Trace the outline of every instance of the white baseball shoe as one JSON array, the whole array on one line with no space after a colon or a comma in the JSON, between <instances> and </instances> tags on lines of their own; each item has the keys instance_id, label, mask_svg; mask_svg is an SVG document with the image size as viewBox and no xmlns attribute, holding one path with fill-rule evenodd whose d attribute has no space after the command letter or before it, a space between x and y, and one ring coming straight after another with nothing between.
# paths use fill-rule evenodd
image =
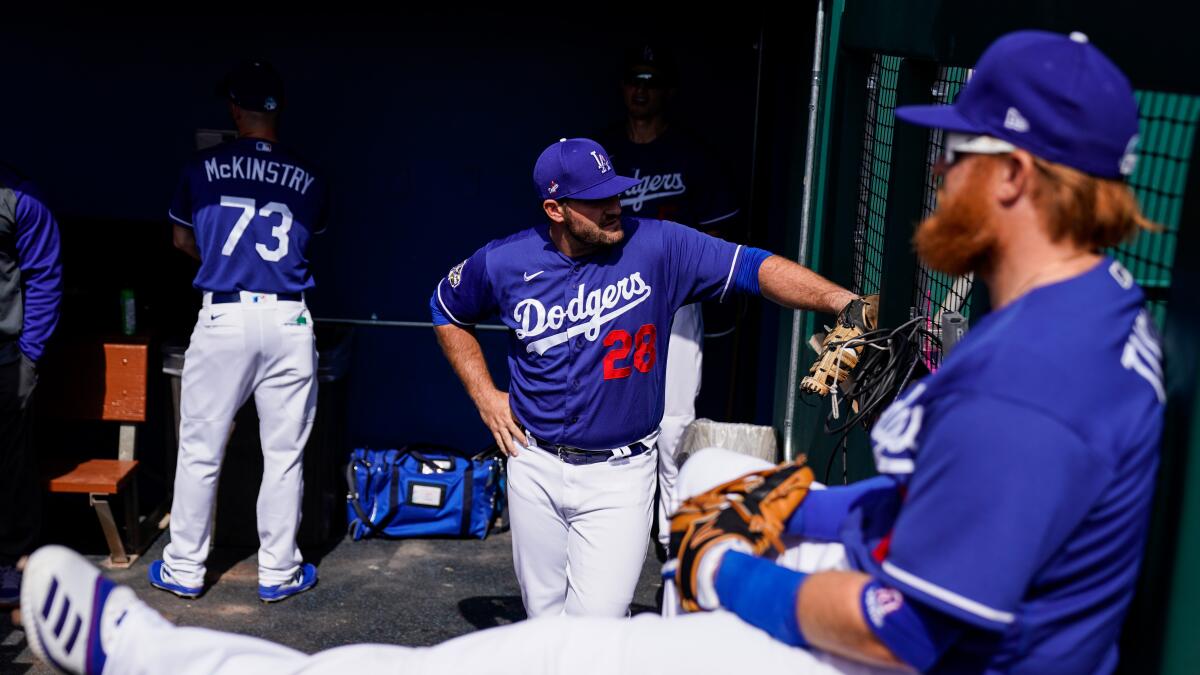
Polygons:
<instances>
[{"instance_id":1,"label":"white baseball shoe","mask_svg":"<svg viewBox=\"0 0 1200 675\"><path fill-rule=\"evenodd\" d=\"M31 555L25 567L21 589L21 615L27 641L35 655L62 673L85 675L99 675L103 670L113 638L127 611L137 600L136 594L128 587L118 585L102 576L96 568L80 555L63 546L45 546Z\"/></svg>"}]
</instances>

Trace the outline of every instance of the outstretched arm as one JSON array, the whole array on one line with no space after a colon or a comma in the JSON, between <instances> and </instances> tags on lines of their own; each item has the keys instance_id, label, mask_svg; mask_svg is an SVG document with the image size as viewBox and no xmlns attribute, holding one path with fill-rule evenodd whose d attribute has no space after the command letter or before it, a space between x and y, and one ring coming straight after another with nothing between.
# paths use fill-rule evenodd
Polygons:
<instances>
[{"instance_id":1,"label":"outstretched arm","mask_svg":"<svg viewBox=\"0 0 1200 675\"><path fill-rule=\"evenodd\" d=\"M763 296L785 307L821 311L836 315L849 303L857 297L854 293L838 285L805 267L778 255L772 255L763 262L758 271L758 281Z\"/></svg>"}]
</instances>

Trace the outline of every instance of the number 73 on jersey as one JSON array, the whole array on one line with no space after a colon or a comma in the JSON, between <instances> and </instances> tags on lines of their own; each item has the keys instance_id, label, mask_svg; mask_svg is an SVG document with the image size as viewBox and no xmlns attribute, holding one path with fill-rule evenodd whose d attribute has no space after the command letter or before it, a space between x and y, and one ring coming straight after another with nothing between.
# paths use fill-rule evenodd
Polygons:
<instances>
[{"instance_id":1,"label":"number 73 on jersey","mask_svg":"<svg viewBox=\"0 0 1200 675\"><path fill-rule=\"evenodd\" d=\"M271 226L271 234L279 243L273 248L268 248L264 243L255 242L255 250L262 259L269 262L277 262L287 255L289 241L288 234L293 222L293 214L286 204L272 201L258 208L255 200L239 197L221 196L220 203L222 207L239 209L242 211L223 245L222 255L230 257L249 225L255 217L270 218L276 215L280 215L280 224Z\"/></svg>"}]
</instances>

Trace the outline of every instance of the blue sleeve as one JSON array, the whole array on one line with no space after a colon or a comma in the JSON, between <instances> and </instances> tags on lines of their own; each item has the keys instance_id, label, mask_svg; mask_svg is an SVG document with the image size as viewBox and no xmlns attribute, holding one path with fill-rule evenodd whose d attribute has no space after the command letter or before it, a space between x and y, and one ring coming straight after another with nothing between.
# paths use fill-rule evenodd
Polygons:
<instances>
[{"instance_id":1,"label":"blue sleeve","mask_svg":"<svg viewBox=\"0 0 1200 675\"><path fill-rule=\"evenodd\" d=\"M759 279L759 271L764 261L773 255L769 252L761 249L745 246L740 252L732 280L732 288L742 293L752 295L761 295Z\"/></svg>"},{"instance_id":2,"label":"blue sleeve","mask_svg":"<svg viewBox=\"0 0 1200 675\"><path fill-rule=\"evenodd\" d=\"M662 221L664 244L667 254L667 263L674 281L672 301L676 307L700 301L715 300L724 300L732 285L740 256L745 247L728 242L683 225L669 221Z\"/></svg>"},{"instance_id":3,"label":"blue sleeve","mask_svg":"<svg viewBox=\"0 0 1200 675\"><path fill-rule=\"evenodd\" d=\"M50 211L36 195L25 192L18 194L15 213L16 225L16 249L24 296L24 312L22 332L18 344L21 351L31 360L37 362L58 322L62 293L62 270L60 258L60 242L58 225Z\"/></svg>"},{"instance_id":4,"label":"blue sleeve","mask_svg":"<svg viewBox=\"0 0 1200 675\"><path fill-rule=\"evenodd\" d=\"M494 314L497 310L498 304L487 268L487 255L490 245L480 249L468 259L451 268L447 275L439 281L434 291L431 303L433 310L433 323L440 325L438 319L461 326L470 326Z\"/></svg>"},{"instance_id":5,"label":"blue sleeve","mask_svg":"<svg viewBox=\"0 0 1200 675\"><path fill-rule=\"evenodd\" d=\"M790 535L821 541L840 541L840 526L852 508L860 502L863 497L878 491L896 492L898 484L892 477L884 475L842 486L834 486L818 490L811 490L786 523L786 532Z\"/></svg>"},{"instance_id":6,"label":"blue sleeve","mask_svg":"<svg viewBox=\"0 0 1200 675\"><path fill-rule=\"evenodd\" d=\"M175 191L168 213L169 218L177 224L191 228L193 216L190 189L190 174L191 170L190 166L183 171Z\"/></svg>"},{"instance_id":7,"label":"blue sleeve","mask_svg":"<svg viewBox=\"0 0 1200 675\"><path fill-rule=\"evenodd\" d=\"M435 326L448 325L454 323L443 313L436 289L430 299L430 306L432 322Z\"/></svg>"},{"instance_id":8,"label":"blue sleeve","mask_svg":"<svg viewBox=\"0 0 1200 675\"><path fill-rule=\"evenodd\" d=\"M947 409L952 413L925 421L927 430L905 500L894 527L889 551L881 566L887 583L941 612L984 630L1003 631L1015 620L1015 613L1037 572L1060 548L1113 478L1115 469L1101 453L1092 453L1078 435L1041 410L996 397L973 394L956 396Z\"/></svg>"},{"instance_id":9,"label":"blue sleeve","mask_svg":"<svg viewBox=\"0 0 1200 675\"><path fill-rule=\"evenodd\" d=\"M860 594L860 608L865 622L875 635L897 658L913 667L918 672L928 672L946 651L964 633L965 625L936 611L910 601L899 591L882 584L877 579L871 579Z\"/></svg>"}]
</instances>

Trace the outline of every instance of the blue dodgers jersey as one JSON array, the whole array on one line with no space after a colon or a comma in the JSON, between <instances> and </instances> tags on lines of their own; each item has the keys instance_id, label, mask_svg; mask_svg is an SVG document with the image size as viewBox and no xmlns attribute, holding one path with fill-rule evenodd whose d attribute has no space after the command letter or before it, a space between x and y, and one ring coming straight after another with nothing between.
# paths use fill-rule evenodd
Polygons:
<instances>
[{"instance_id":1,"label":"blue dodgers jersey","mask_svg":"<svg viewBox=\"0 0 1200 675\"><path fill-rule=\"evenodd\" d=\"M880 417L871 434L878 469L903 481L903 501L885 499L868 502L843 525L843 536L856 565L902 590L906 597L942 611L971 627L934 669L943 672L1108 672L1116 668L1118 631L1132 595L1146 534L1157 463L1165 397L1158 337L1143 306L1143 294L1120 263L1107 259L1081 276L1035 290L985 318L971 330L937 373L912 386Z\"/></svg>"},{"instance_id":2,"label":"blue dodgers jersey","mask_svg":"<svg viewBox=\"0 0 1200 675\"><path fill-rule=\"evenodd\" d=\"M538 437L555 443L596 450L624 446L647 436L657 428L663 415L665 364L673 314L679 307L700 300L721 299L732 290L733 275L741 247L672 222L624 217L625 240L613 248L573 260L559 251L550 239L547 226L538 226L490 243L453 269L438 285L435 296L445 317L459 325L470 325L498 312L501 321L510 328L510 403L519 421Z\"/></svg>"},{"instance_id":3,"label":"blue dodgers jersey","mask_svg":"<svg viewBox=\"0 0 1200 675\"><path fill-rule=\"evenodd\" d=\"M248 291L275 293L304 291L314 286L306 252L310 236L324 228L326 201L325 185L308 166L275 143L252 138L242 138L198 153L184 169L169 212L171 220L193 229L202 261L193 285L202 290L219 292Z\"/></svg>"}]
</instances>

